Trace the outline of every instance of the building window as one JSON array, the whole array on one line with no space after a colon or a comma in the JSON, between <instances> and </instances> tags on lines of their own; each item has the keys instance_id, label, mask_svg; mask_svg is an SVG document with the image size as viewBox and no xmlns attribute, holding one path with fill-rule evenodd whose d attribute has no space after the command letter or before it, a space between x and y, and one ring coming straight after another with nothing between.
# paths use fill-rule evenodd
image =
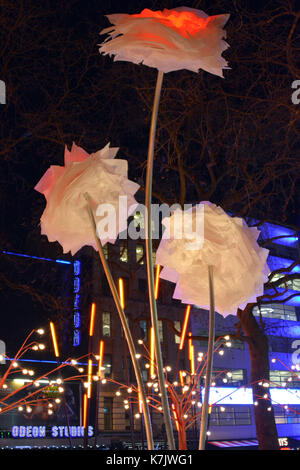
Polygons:
<instances>
[{"instance_id":1,"label":"building window","mask_svg":"<svg viewBox=\"0 0 300 470\"><path fill-rule=\"evenodd\" d=\"M136 262L140 264L144 264L144 245L138 244L136 246Z\"/></svg>"},{"instance_id":2,"label":"building window","mask_svg":"<svg viewBox=\"0 0 300 470\"><path fill-rule=\"evenodd\" d=\"M141 338L139 338L145 341L147 340L147 322L146 320L142 320L139 322L141 333Z\"/></svg>"},{"instance_id":3,"label":"building window","mask_svg":"<svg viewBox=\"0 0 300 470\"><path fill-rule=\"evenodd\" d=\"M120 244L120 260L123 262L128 262L128 250L127 241L122 241Z\"/></svg>"},{"instance_id":4,"label":"building window","mask_svg":"<svg viewBox=\"0 0 300 470\"><path fill-rule=\"evenodd\" d=\"M104 419L104 430L107 431L111 431L113 428L113 398L111 397L104 397L103 411Z\"/></svg>"},{"instance_id":5,"label":"building window","mask_svg":"<svg viewBox=\"0 0 300 470\"><path fill-rule=\"evenodd\" d=\"M136 379L133 366L131 360L131 358L127 356L126 359L123 355L122 358L122 364L123 374L124 380L128 383L136 383Z\"/></svg>"},{"instance_id":6,"label":"building window","mask_svg":"<svg viewBox=\"0 0 300 470\"><path fill-rule=\"evenodd\" d=\"M143 279L138 279L138 290L144 294L146 295L148 292L148 287L147 280Z\"/></svg>"},{"instance_id":7,"label":"building window","mask_svg":"<svg viewBox=\"0 0 300 470\"><path fill-rule=\"evenodd\" d=\"M298 279L291 279L293 280L288 280L285 282L284 282L279 286L277 287L283 287L287 286L288 288L296 291L300 291L300 280ZM288 275L286 274L274 274L271 279L271 283L276 281Z\"/></svg>"},{"instance_id":8,"label":"building window","mask_svg":"<svg viewBox=\"0 0 300 470\"><path fill-rule=\"evenodd\" d=\"M300 381L298 377L292 374L287 370L270 370L270 378L271 386L278 385L284 387L287 385L290 388L300 388Z\"/></svg>"},{"instance_id":9,"label":"building window","mask_svg":"<svg viewBox=\"0 0 300 470\"><path fill-rule=\"evenodd\" d=\"M233 407L227 406L214 406L212 409L209 422L209 425L214 426L222 426L231 425L229 426L238 425L236 426L243 425L251 425L251 410L249 406L237 406Z\"/></svg>"},{"instance_id":10,"label":"building window","mask_svg":"<svg viewBox=\"0 0 300 470\"><path fill-rule=\"evenodd\" d=\"M225 369L214 369L213 374L213 380L216 384L216 386L232 386L239 387L246 384L247 383L246 372L244 369L232 369L225 371L223 370Z\"/></svg>"},{"instance_id":11,"label":"building window","mask_svg":"<svg viewBox=\"0 0 300 470\"><path fill-rule=\"evenodd\" d=\"M107 242L103 247L103 250L106 261L107 260L109 259L109 246Z\"/></svg>"},{"instance_id":12,"label":"building window","mask_svg":"<svg viewBox=\"0 0 300 470\"><path fill-rule=\"evenodd\" d=\"M230 340L229 340L231 344L230 348L233 349L237 349L244 350L244 342L240 340L234 338L230 338ZM201 349L207 349L208 339L207 332L201 332L201 329L199 335L200 336L207 336L207 340L200 340L198 343ZM226 334L226 333L222 332L224 333L218 334L220 333L216 333L216 336L222 336Z\"/></svg>"},{"instance_id":13,"label":"building window","mask_svg":"<svg viewBox=\"0 0 300 470\"><path fill-rule=\"evenodd\" d=\"M258 306L253 308L253 315L258 316L260 315L260 311L263 317L269 318L273 318L292 321L297 321L296 311L295 307L281 304L268 304L260 306L260 310Z\"/></svg>"},{"instance_id":14,"label":"building window","mask_svg":"<svg viewBox=\"0 0 300 470\"><path fill-rule=\"evenodd\" d=\"M136 210L133 216L134 220L134 224L135 228L140 228L138 229L143 230L145 229L145 225L144 214Z\"/></svg>"},{"instance_id":15,"label":"building window","mask_svg":"<svg viewBox=\"0 0 300 470\"><path fill-rule=\"evenodd\" d=\"M104 376L106 377L110 377L112 373L112 355L110 354L104 354L103 359Z\"/></svg>"},{"instance_id":16,"label":"building window","mask_svg":"<svg viewBox=\"0 0 300 470\"><path fill-rule=\"evenodd\" d=\"M274 410L275 420L276 424L299 424L300 422L300 406L294 405L293 404L292 409L284 408L286 407L277 405L274 406Z\"/></svg>"},{"instance_id":17,"label":"building window","mask_svg":"<svg viewBox=\"0 0 300 470\"><path fill-rule=\"evenodd\" d=\"M110 296L111 294L110 288L107 280L106 276L103 276L102 279L102 295L105 296Z\"/></svg>"},{"instance_id":18,"label":"building window","mask_svg":"<svg viewBox=\"0 0 300 470\"><path fill-rule=\"evenodd\" d=\"M174 321L174 328L179 332L181 332L181 322L179 320L175 320L177 321ZM175 342L175 344L180 344L181 337L176 334L174 334Z\"/></svg>"},{"instance_id":19,"label":"building window","mask_svg":"<svg viewBox=\"0 0 300 470\"><path fill-rule=\"evenodd\" d=\"M111 314L108 312L103 312L102 315L102 336L105 337L110 337L111 335Z\"/></svg>"},{"instance_id":20,"label":"building window","mask_svg":"<svg viewBox=\"0 0 300 470\"><path fill-rule=\"evenodd\" d=\"M159 341L162 342L163 342L163 324L162 320L158 320L158 325Z\"/></svg>"}]
</instances>

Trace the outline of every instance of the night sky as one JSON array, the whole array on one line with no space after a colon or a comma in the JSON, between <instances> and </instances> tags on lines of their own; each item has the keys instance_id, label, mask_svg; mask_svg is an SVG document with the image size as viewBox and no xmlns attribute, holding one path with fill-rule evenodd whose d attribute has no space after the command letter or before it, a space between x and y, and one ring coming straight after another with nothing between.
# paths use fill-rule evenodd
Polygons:
<instances>
[{"instance_id":1,"label":"night sky","mask_svg":"<svg viewBox=\"0 0 300 470\"><path fill-rule=\"evenodd\" d=\"M299 173L299 106L291 103L291 83L299 77L299 44L299 25L291 35L295 17L296 2L274 1L270 2L194 1L88 1L44 2L3 0L0 23L1 79L6 82L7 104L1 105L0 144L0 233L1 249L47 257L62 257L62 249L58 243L50 243L40 235L39 220L45 206L45 198L32 189L50 165L63 163L64 146L74 142L92 153L108 144L120 147L119 155L129 159L130 177L142 186L137 198L142 202L151 107L157 70L124 62L113 63L112 58L100 56L97 45L105 38L98 33L110 24L104 15L112 13L136 13L145 8L159 9L186 6L202 9L209 14L230 13L231 17L226 28L230 47L224 54L232 70L226 70L224 79L202 72L198 74L189 71L171 72L164 79L158 129L159 148L154 171L154 199L174 204L183 196L186 203L208 199L239 215L257 217L295 225L299 224L297 180ZM2 296L0 306L2 319L5 324L5 301L11 269L5 266L0 277ZM179 148L185 173L185 193L178 173L179 163L174 140ZM19 309L22 302L20 297L13 309ZM21 280L16 276L15 283L26 281L26 276ZM171 122L179 126L174 134Z\"/></svg>"}]
</instances>

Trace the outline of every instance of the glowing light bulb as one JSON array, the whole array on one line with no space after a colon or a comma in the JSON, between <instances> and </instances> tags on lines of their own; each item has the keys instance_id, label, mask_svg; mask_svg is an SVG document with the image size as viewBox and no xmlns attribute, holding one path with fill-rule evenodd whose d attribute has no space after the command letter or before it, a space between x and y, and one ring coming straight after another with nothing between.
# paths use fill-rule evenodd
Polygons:
<instances>
[{"instance_id":1,"label":"glowing light bulb","mask_svg":"<svg viewBox=\"0 0 300 470\"><path fill-rule=\"evenodd\" d=\"M37 328L37 333L41 335L42 335L46 332L45 331L43 328L39 328L38 330Z\"/></svg>"}]
</instances>

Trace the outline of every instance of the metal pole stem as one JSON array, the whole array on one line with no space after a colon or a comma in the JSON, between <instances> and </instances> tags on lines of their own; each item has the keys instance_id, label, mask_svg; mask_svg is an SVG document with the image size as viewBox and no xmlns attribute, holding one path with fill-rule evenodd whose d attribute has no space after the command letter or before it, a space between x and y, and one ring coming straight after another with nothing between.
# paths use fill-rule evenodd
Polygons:
<instances>
[{"instance_id":1,"label":"metal pole stem","mask_svg":"<svg viewBox=\"0 0 300 470\"><path fill-rule=\"evenodd\" d=\"M121 322L126 340L127 342L132 361L143 406L147 439L148 449L153 451L154 445L149 410L141 371L136 356L136 351L132 337L125 314L122 307L117 289L105 256L101 242L97 234L96 224L90 203L90 199L88 193L84 193L84 196L88 204L88 212L98 249L98 251L107 280L110 287Z\"/></svg>"},{"instance_id":2,"label":"metal pole stem","mask_svg":"<svg viewBox=\"0 0 300 470\"><path fill-rule=\"evenodd\" d=\"M213 267L208 265L209 287L210 304L209 319L209 334L208 345L207 362L205 384L204 397L202 410L201 417L201 425L199 443L199 450L205 450L206 435L207 429L208 414L209 404L209 397L211 380L213 364L213 353L215 334L215 311L214 298L213 275Z\"/></svg>"},{"instance_id":3,"label":"metal pole stem","mask_svg":"<svg viewBox=\"0 0 300 470\"><path fill-rule=\"evenodd\" d=\"M147 167L145 195L146 217L145 225L146 229L146 239L145 241L146 249L147 271L149 298L152 325L154 333L155 352L159 385L161 396L161 401L167 437L170 451L175 449L175 443L171 419L163 369L163 364L159 338L158 319L155 295L155 288L153 264L152 245L152 217L151 213L152 191L153 165L156 128L159 103L163 77L163 71L158 71L152 114L149 141Z\"/></svg>"}]
</instances>

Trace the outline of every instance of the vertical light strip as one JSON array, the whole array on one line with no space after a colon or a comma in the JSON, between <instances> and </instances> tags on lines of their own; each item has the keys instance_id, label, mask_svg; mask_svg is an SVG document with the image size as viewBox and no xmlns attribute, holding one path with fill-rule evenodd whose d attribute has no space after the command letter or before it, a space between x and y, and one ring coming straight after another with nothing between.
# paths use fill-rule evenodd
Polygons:
<instances>
[{"instance_id":1,"label":"vertical light strip","mask_svg":"<svg viewBox=\"0 0 300 470\"><path fill-rule=\"evenodd\" d=\"M182 350L184 345L186 333L188 322L189 319L191 306L189 304L186 309L184 322L181 335L181 339L179 347L179 350Z\"/></svg>"},{"instance_id":2,"label":"vertical light strip","mask_svg":"<svg viewBox=\"0 0 300 470\"><path fill-rule=\"evenodd\" d=\"M119 278L119 294L121 306L124 311L125 306L124 291L124 283L122 278Z\"/></svg>"},{"instance_id":3,"label":"vertical light strip","mask_svg":"<svg viewBox=\"0 0 300 470\"><path fill-rule=\"evenodd\" d=\"M87 394L84 394L83 399L83 427L86 428L87 420L87 405L88 403Z\"/></svg>"},{"instance_id":4,"label":"vertical light strip","mask_svg":"<svg viewBox=\"0 0 300 470\"><path fill-rule=\"evenodd\" d=\"M183 371L181 370L179 370L179 375L181 387L185 386L184 385L184 380Z\"/></svg>"},{"instance_id":5,"label":"vertical light strip","mask_svg":"<svg viewBox=\"0 0 300 470\"><path fill-rule=\"evenodd\" d=\"M159 289L159 277L161 269L161 266L159 265L158 264L156 268L155 283L155 299L159 298L158 297Z\"/></svg>"},{"instance_id":6,"label":"vertical light strip","mask_svg":"<svg viewBox=\"0 0 300 470\"><path fill-rule=\"evenodd\" d=\"M96 304L94 303L92 303L90 317L90 324L89 335L90 337L93 336L94 330L94 324L96 308Z\"/></svg>"},{"instance_id":7,"label":"vertical light strip","mask_svg":"<svg viewBox=\"0 0 300 470\"><path fill-rule=\"evenodd\" d=\"M91 384L92 368L92 361L90 358L88 361L88 385L87 394L87 398L91 398Z\"/></svg>"},{"instance_id":8,"label":"vertical light strip","mask_svg":"<svg viewBox=\"0 0 300 470\"><path fill-rule=\"evenodd\" d=\"M104 353L104 342L102 339L99 344L99 354L98 371L98 377L101 378L102 376L103 357Z\"/></svg>"},{"instance_id":9,"label":"vertical light strip","mask_svg":"<svg viewBox=\"0 0 300 470\"><path fill-rule=\"evenodd\" d=\"M177 413L176 413L174 404L172 404L172 409L174 418L177 431L179 431L179 426L177 417Z\"/></svg>"},{"instance_id":10,"label":"vertical light strip","mask_svg":"<svg viewBox=\"0 0 300 470\"><path fill-rule=\"evenodd\" d=\"M140 392L138 394L138 400L139 404L138 402L139 408L139 413L142 414L143 410L142 402Z\"/></svg>"},{"instance_id":11,"label":"vertical light strip","mask_svg":"<svg viewBox=\"0 0 300 470\"><path fill-rule=\"evenodd\" d=\"M57 342L56 337L55 328L53 322L50 322L50 328L52 339L54 350L55 356L58 357L59 357L59 351Z\"/></svg>"},{"instance_id":12,"label":"vertical light strip","mask_svg":"<svg viewBox=\"0 0 300 470\"><path fill-rule=\"evenodd\" d=\"M152 378L155 374L155 349L154 334L154 330L152 326L150 329L150 378Z\"/></svg>"},{"instance_id":13,"label":"vertical light strip","mask_svg":"<svg viewBox=\"0 0 300 470\"><path fill-rule=\"evenodd\" d=\"M191 366L191 375L194 376L195 374L195 366L194 351L194 347L192 344L191 349L191 360L190 358Z\"/></svg>"}]
</instances>

